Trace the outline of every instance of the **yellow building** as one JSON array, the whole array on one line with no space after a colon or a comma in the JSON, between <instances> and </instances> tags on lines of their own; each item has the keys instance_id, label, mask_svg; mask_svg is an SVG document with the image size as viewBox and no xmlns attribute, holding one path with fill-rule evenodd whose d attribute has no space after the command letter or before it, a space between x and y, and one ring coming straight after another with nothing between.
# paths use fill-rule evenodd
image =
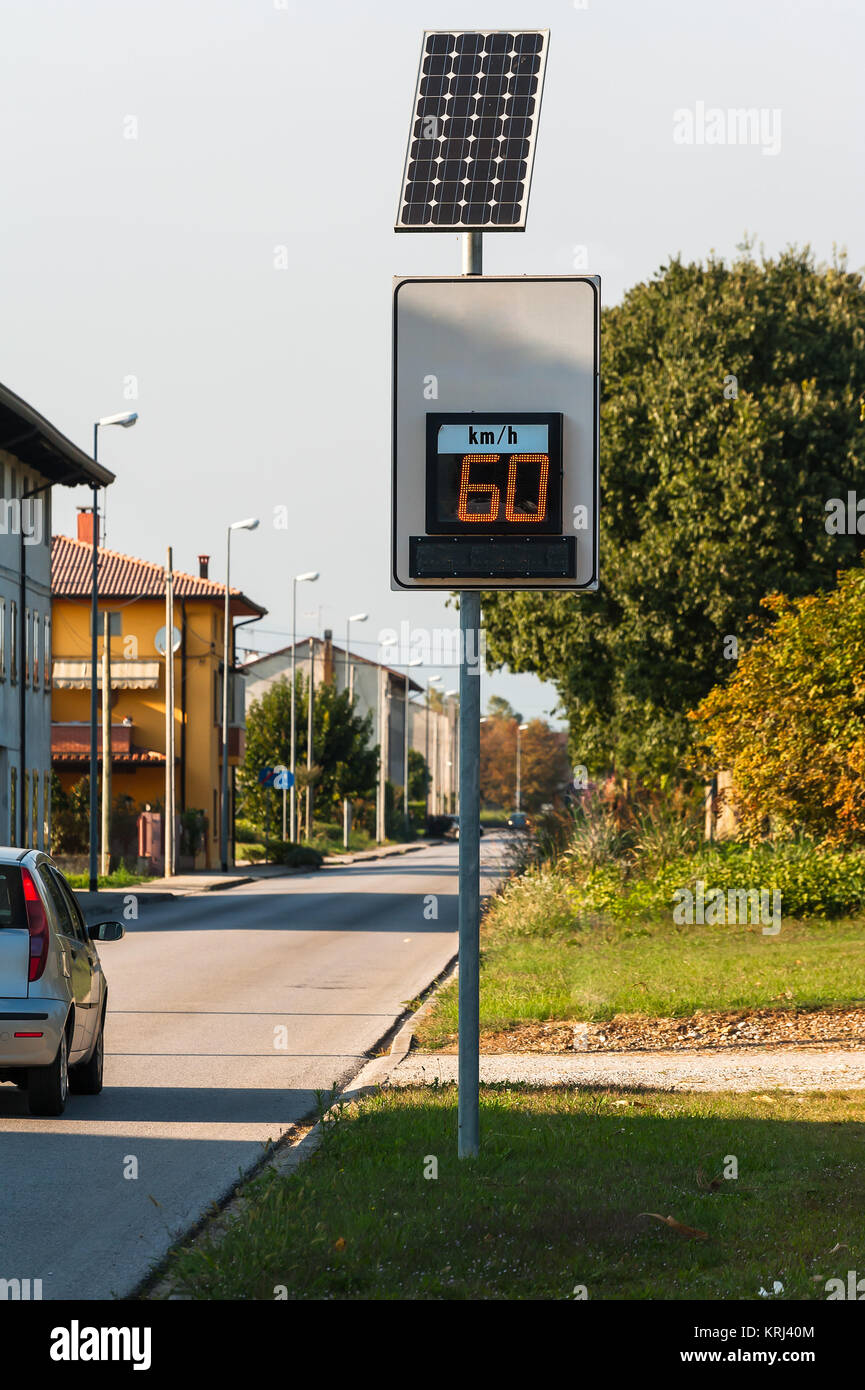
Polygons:
<instances>
[{"instance_id":1,"label":"yellow building","mask_svg":"<svg viewBox=\"0 0 865 1390\"><path fill-rule=\"evenodd\" d=\"M164 647L166 570L160 565L98 547L100 720L104 613L109 613L112 803L125 796L131 798L136 811L161 808L165 800L166 692ZM219 864L222 710L225 586L208 579L208 557L201 556L199 577L174 571L174 689L175 799L178 816L195 809L204 812L207 824L194 867L215 867ZM79 513L78 539L55 536L52 545L52 765L65 792L89 772L90 716L91 512ZM229 768L236 768L244 754L244 676L234 673L233 624L230 639ZM260 619L267 611L232 587L231 617ZM233 826L233 777L230 773L229 824ZM98 745L101 772L102 730L100 723Z\"/></svg>"}]
</instances>

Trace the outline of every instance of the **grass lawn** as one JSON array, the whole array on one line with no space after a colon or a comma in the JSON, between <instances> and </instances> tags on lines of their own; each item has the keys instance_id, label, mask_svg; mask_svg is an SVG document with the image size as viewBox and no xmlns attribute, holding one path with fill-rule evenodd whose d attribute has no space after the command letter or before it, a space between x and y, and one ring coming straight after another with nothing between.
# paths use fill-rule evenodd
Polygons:
<instances>
[{"instance_id":1,"label":"grass lawn","mask_svg":"<svg viewBox=\"0 0 865 1390\"><path fill-rule=\"evenodd\" d=\"M99 888L121 888L147 882L150 876L142 874L137 874L122 866L108 875L98 875L97 882ZM65 874L67 881L73 889L82 890L87 890L89 886L89 874L85 872L80 874Z\"/></svg>"},{"instance_id":2,"label":"grass lawn","mask_svg":"<svg viewBox=\"0 0 865 1390\"><path fill-rule=\"evenodd\" d=\"M607 1020L619 1013L638 1013L650 1016L686 1016L698 1009L717 1010L764 1007L819 1007L865 1000L865 932L862 921L785 923L777 936L763 936L759 926L675 926L668 921L635 927L618 924L586 926L539 936L515 934L499 924L485 930L482 941L481 1029L501 1029L518 1022L557 1019ZM457 992L455 983L441 992L432 1011L417 1029L417 1044L428 1049L439 1047L457 1029Z\"/></svg>"},{"instance_id":3,"label":"grass lawn","mask_svg":"<svg viewBox=\"0 0 865 1390\"><path fill-rule=\"evenodd\" d=\"M582 1284L589 1299L624 1300L759 1299L759 1290L781 1281L785 1300L826 1300L825 1281L865 1267L865 1093L755 1095L548 1090L512 1086L482 1087L481 1158L460 1164L456 1156L456 1087L431 1087L381 1093L341 1112L317 1154L288 1178L266 1174L249 1186L250 1201L218 1246L204 1242L174 1256L170 1273L194 1299L273 1299L282 1285L291 1299L571 1299ZM700 1190L698 1168L711 1180L730 1164L736 1158L739 1177L721 1180L716 1191ZM643 1212L659 1213L705 1233L706 1239L685 1237ZM424 1178L432 1155L438 1162L437 1178Z\"/></svg>"}]
</instances>

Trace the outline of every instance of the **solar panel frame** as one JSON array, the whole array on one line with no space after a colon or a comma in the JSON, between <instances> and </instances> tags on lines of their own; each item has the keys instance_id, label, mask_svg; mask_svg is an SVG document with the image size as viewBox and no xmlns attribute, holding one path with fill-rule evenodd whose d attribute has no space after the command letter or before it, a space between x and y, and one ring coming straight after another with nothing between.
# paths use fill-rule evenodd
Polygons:
<instances>
[{"instance_id":1,"label":"solar panel frame","mask_svg":"<svg viewBox=\"0 0 865 1390\"><path fill-rule=\"evenodd\" d=\"M396 232L502 232L525 231L549 42L549 29L514 29L504 30L424 30L395 226ZM515 194L498 205L519 213L510 223L478 219L479 207L489 208L488 199L481 203L465 197L465 210L458 207L454 180L444 184L450 197L441 206L451 206L468 220L453 220L444 215L437 221L408 222L405 217L413 202L407 195L416 180L408 176L411 166L421 163L420 180L429 176L431 164L442 157L442 145L452 120L464 122L454 130L466 130L466 120L474 105L479 121L489 122L495 115L495 124L503 123L499 139L492 140L486 123L477 139L479 155L473 162L484 163L498 156L509 164L507 186ZM499 76L489 71L489 66L502 68L502 76L510 69L504 39L526 36L541 39L537 52L523 55L523 60L538 57L537 70L527 75L537 80L536 92L526 94L520 91L527 74L517 74L503 79L508 89L508 108L504 114L499 111L500 93L471 92L481 65L480 51L487 51L485 77ZM415 144L423 144L422 124L432 116L440 118L443 104L448 121L444 133L426 141L427 149L413 152ZM444 157L451 164L465 161L446 147ZM433 98L438 104L434 111L423 112L423 104ZM530 115L525 109L531 99L536 103ZM508 144L502 147L506 124ZM432 206L415 202L416 208Z\"/></svg>"}]
</instances>

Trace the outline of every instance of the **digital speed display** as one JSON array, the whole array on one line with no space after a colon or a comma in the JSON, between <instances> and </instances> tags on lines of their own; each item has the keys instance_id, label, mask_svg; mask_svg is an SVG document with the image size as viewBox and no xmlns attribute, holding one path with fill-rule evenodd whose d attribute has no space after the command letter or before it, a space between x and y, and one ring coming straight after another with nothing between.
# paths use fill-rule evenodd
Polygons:
<instances>
[{"instance_id":1,"label":"digital speed display","mask_svg":"<svg viewBox=\"0 0 865 1390\"><path fill-rule=\"evenodd\" d=\"M509 414L476 412L469 414L427 414L426 473L426 530L429 535L525 536L562 534L562 450L560 414L524 413Z\"/></svg>"}]
</instances>

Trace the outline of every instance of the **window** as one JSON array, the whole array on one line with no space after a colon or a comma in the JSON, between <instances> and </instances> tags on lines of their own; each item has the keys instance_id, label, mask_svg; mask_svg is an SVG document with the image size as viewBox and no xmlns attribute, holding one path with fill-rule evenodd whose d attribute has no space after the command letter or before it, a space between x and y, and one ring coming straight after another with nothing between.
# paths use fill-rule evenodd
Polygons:
<instances>
[{"instance_id":1,"label":"window","mask_svg":"<svg viewBox=\"0 0 865 1390\"><path fill-rule=\"evenodd\" d=\"M10 684L16 684L18 679L18 654L17 605L15 600L10 600L9 646L9 658Z\"/></svg>"},{"instance_id":2,"label":"window","mask_svg":"<svg viewBox=\"0 0 865 1390\"><path fill-rule=\"evenodd\" d=\"M88 940L88 934L83 917L74 896L58 870L52 867L49 871L56 882L62 895L68 906L73 928L71 934L83 941Z\"/></svg>"},{"instance_id":3,"label":"window","mask_svg":"<svg viewBox=\"0 0 865 1390\"><path fill-rule=\"evenodd\" d=\"M30 685L30 662L31 640L31 614L29 608L25 608L24 625L24 664L23 679L25 687Z\"/></svg>"},{"instance_id":4,"label":"window","mask_svg":"<svg viewBox=\"0 0 865 1390\"><path fill-rule=\"evenodd\" d=\"M56 920L57 930L64 936L76 937L74 920L71 910L63 893L56 872L48 865L43 863L39 867L38 872L47 892Z\"/></svg>"},{"instance_id":5,"label":"window","mask_svg":"<svg viewBox=\"0 0 865 1390\"><path fill-rule=\"evenodd\" d=\"M22 798L21 804L22 820L22 826L21 847L27 847L29 843L29 818L30 802L29 771L25 769L22 773L22 784L21 788Z\"/></svg>"},{"instance_id":6,"label":"window","mask_svg":"<svg viewBox=\"0 0 865 1390\"><path fill-rule=\"evenodd\" d=\"M0 598L0 681L5 680L6 672L6 598Z\"/></svg>"},{"instance_id":7,"label":"window","mask_svg":"<svg viewBox=\"0 0 865 1390\"><path fill-rule=\"evenodd\" d=\"M51 616L47 612L44 618L43 631L44 640L43 645L43 681L45 692L50 691L52 678L51 657Z\"/></svg>"},{"instance_id":8,"label":"window","mask_svg":"<svg viewBox=\"0 0 865 1390\"><path fill-rule=\"evenodd\" d=\"M39 613L34 611L33 618L32 645L32 684L34 690L38 689L39 683L39 662L40 642L39 643L40 632Z\"/></svg>"},{"instance_id":9,"label":"window","mask_svg":"<svg viewBox=\"0 0 865 1390\"><path fill-rule=\"evenodd\" d=\"M31 826L31 848L38 848L40 819L39 814L39 772L35 768L32 772L32 803Z\"/></svg>"},{"instance_id":10,"label":"window","mask_svg":"<svg viewBox=\"0 0 865 1390\"><path fill-rule=\"evenodd\" d=\"M10 810L9 843L11 847L17 845L17 768L12 767L10 771Z\"/></svg>"},{"instance_id":11,"label":"window","mask_svg":"<svg viewBox=\"0 0 865 1390\"><path fill-rule=\"evenodd\" d=\"M43 847L46 853L51 853L51 807L52 773L50 769L43 773Z\"/></svg>"}]
</instances>

